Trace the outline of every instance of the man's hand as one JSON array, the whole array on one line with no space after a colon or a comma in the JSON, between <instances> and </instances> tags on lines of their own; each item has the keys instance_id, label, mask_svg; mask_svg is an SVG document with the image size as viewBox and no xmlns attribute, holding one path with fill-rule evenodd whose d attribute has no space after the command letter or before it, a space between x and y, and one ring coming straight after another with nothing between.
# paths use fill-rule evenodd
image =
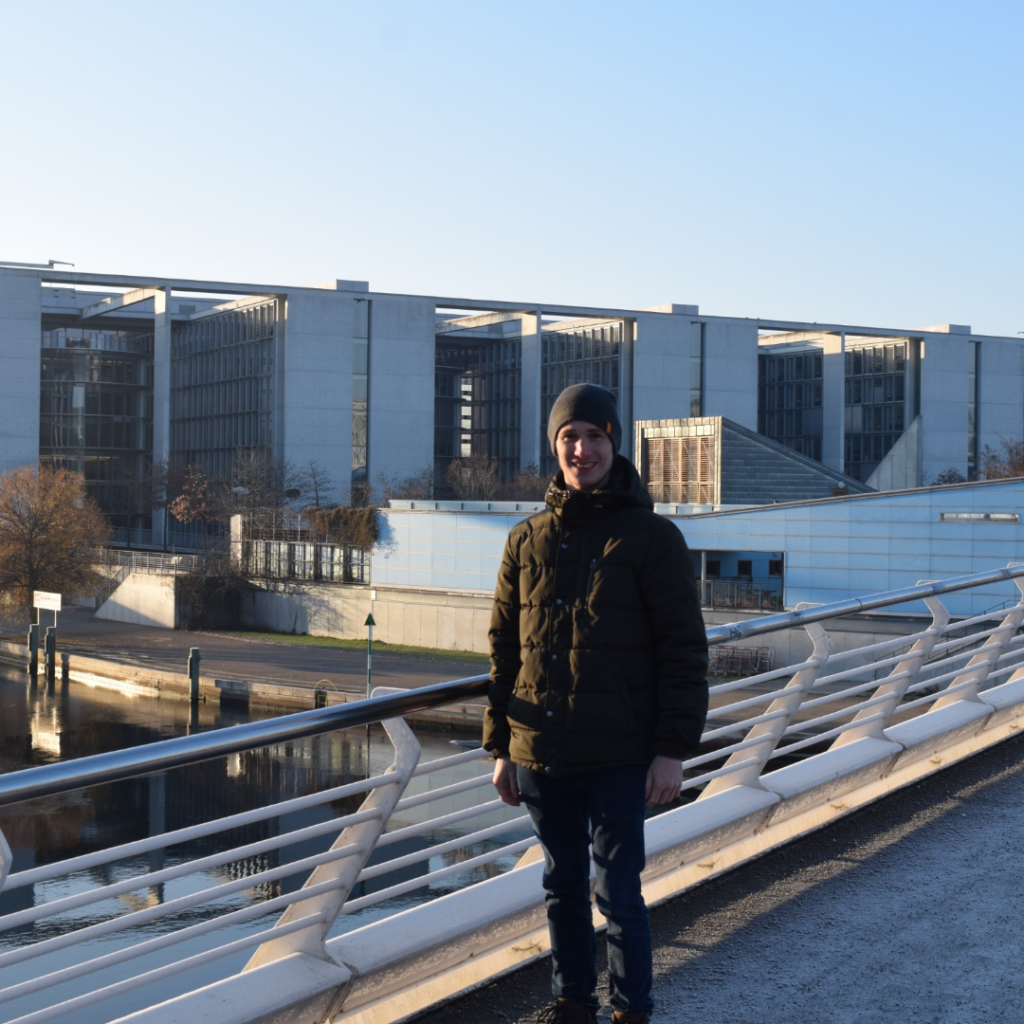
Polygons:
<instances>
[{"instance_id":1,"label":"man's hand","mask_svg":"<svg viewBox=\"0 0 1024 1024\"><path fill-rule=\"evenodd\" d=\"M513 806L519 806L521 802L515 764L506 758L497 759L492 779L493 784L496 788L500 799L507 804Z\"/></svg>"},{"instance_id":2,"label":"man's hand","mask_svg":"<svg viewBox=\"0 0 1024 1024\"><path fill-rule=\"evenodd\" d=\"M680 793L682 781L682 761L659 754L652 761L647 775L645 797L647 807L669 803L677 799Z\"/></svg>"}]
</instances>

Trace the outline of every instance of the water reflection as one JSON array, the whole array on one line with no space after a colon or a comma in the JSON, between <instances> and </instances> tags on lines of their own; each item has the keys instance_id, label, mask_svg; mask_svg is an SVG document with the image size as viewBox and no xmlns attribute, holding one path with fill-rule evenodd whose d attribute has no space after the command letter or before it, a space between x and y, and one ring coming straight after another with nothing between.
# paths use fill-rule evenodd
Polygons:
<instances>
[{"instance_id":1,"label":"water reflection","mask_svg":"<svg viewBox=\"0 0 1024 1024\"><path fill-rule=\"evenodd\" d=\"M375 727L369 741L363 728L280 744L163 773L33 801L0 810L0 827L13 850L13 873L318 792L384 772L392 760L392 749L381 729ZM133 930L95 939L89 955L104 953L299 889L309 870L287 873L288 865L328 848L338 833L330 832L146 887L130 887L109 899L12 928L18 912L229 849L268 840L293 829L317 825L357 810L363 796L357 795L236 828L227 834L201 839L0 893L0 953L101 923L124 913L161 909L212 885L243 883L211 904L192 906ZM154 697L150 691L129 693L77 684L34 685L21 672L0 669L0 770L7 772L269 717L273 713ZM512 867L511 858L449 878L338 920L332 935ZM250 956L245 952L192 972L187 983L173 979L104 1007L103 1020L238 970ZM395 858L505 820L508 811L497 811L428 836L404 838L374 855L370 863ZM352 898L419 877L434 868L462 862L495 846L489 840L462 851L425 860L359 885ZM492 798L485 789L450 796L441 803L411 809L392 820L389 831ZM486 764L476 763L413 780L410 795L488 772ZM175 959L265 928L273 915L222 932L174 951ZM425 761L457 752L450 733L418 731ZM0 1021L52 1002L54 992L22 999L0 1008ZM164 962L156 956L105 972L105 984ZM42 973L36 964L0 968L0 986ZM82 958L78 950L48 954L44 967L54 971ZM61 999L82 990L75 984L61 986ZM500 842L528 835L525 828ZM71 1019L89 1021L84 1010ZM266 871L278 877L259 880Z\"/></svg>"}]
</instances>

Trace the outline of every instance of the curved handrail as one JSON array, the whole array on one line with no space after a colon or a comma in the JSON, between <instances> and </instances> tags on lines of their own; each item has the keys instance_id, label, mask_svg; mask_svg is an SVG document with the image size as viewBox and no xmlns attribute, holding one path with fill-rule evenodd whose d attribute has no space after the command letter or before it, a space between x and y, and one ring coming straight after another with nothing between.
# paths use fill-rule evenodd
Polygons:
<instances>
[{"instance_id":1,"label":"curved handrail","mask_svg":"<svg viewBox=\"0 0 1024 1024\"><path fill-rule=\"evenodd\" d=\"M290 741L423 711L462 699L486 696L488 676L480 675L370 699L296 713L255 723L247 723L202 734L182 737L0 775L0 806L160 771L276 743ZM709 643L720 643L751 637L856 613L1009 580L1024 576L1024 564L1014 564L987 572L904 588L708 628Z\"/></svg>"},{"instance_id":2,"label":"curved handrail","mask_svg":"<svg viewBox=\"0 0 1024 1024\"><path fill-rule=\"evenodd\" d=\"M743 622L725 624L709 628L707 634L709 643L720 643L757 636L783 629L898 604L994 583L1008 581L1024 575L1024 564L1012 564L1006 567L978 574L919 584L915 586L818 605L809 608L760 617Z\"/></svg>"}]
</instances>

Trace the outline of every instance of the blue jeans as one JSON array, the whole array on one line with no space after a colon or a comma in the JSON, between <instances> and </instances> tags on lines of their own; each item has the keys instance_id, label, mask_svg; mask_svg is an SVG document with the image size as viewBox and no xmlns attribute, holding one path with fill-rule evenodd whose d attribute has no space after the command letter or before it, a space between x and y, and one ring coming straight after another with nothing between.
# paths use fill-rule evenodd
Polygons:
<instances>
[{"instance_id":1,"label":"blue jeans","mask_svg":"<svg viewBox=\"0 0 1024 1024\"><path fill-rule=\"evenodd\" d=\"M649 917L641 892L640 874L645 862L644 835L646 765L629 765L555 778L518 766L517 777L522 799L527 806L546 858L543 880L552 951L554 995L597 1007L596 945L590 898L590 844L596 869L596 902L607 921L610 1003L615 1010L651 1013L652 953Z\"/></svg>"}]
</instances>

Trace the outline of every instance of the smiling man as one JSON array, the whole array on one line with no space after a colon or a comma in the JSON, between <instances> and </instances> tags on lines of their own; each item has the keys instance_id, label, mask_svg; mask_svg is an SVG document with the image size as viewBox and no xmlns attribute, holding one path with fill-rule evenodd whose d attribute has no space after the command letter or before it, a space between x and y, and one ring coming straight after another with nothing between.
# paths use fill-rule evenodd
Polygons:
<instances>
[{"instance_id":1,"label":"smiling man","mask_svg":"<svg viewBox=\"0 0 1024 1024\"><path fill-rule=\"evenodd\" d=\"M590 846L595 864L597 906L608 922L609 995L615 1024L646 1024L653 1009L650 927L639 881L644 862L644 808L679 798L683 760L698 745L707 710L707 644L690 555L677 527L654 513L651 499L632 464L618 453L622 431L612 393L596 385L582 384L564 390L549 415L548 437L560 467L546 494L548 509L515 526L507 540L495 594L490 631L492 669L483 743L495 758L494 783L502 800L512 805L526 804L545 855L544 887L552 952L554 1002L535 1018L553 1024L590 1024L597 1019L596 947L590 895Z\"/></svg>"}]
</instances>

